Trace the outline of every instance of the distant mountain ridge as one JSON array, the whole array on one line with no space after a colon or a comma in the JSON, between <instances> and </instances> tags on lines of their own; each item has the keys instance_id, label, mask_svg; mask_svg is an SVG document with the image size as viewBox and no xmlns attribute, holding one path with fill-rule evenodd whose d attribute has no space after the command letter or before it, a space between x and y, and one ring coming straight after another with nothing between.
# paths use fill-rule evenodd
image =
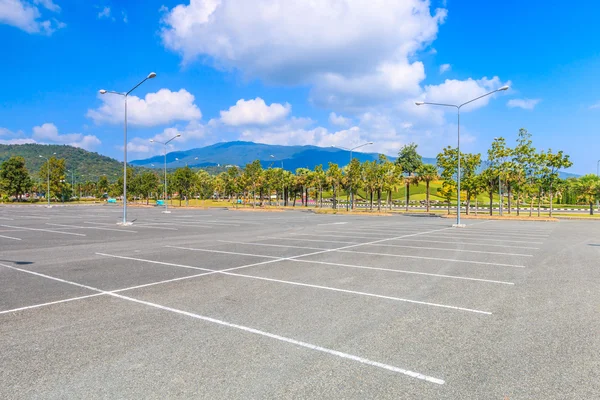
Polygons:
<instances>
[{"instance_id":1,"label":"distant mountain ridge","mask_svg":"<svg viewBox=\"0 0 600 400\"><path fill-rule=\"evenodd\" d=\"M184 151L176 151L167 154L167 168L174 168L186 165L193 167L201 167L221 165L237 165L242 167L251 162L258 159L266 169L270 166L281 167L282 161L284 169L292 171L302 167L312 169L321 164L326 169L329 162L336 163L341 166L348 164L350 157L350 151L332 147L325 148L310 145L298 146L273 145L241 141L223 142L200 148L196 148ZM131 165L150 167L152 163L156 168L164 166L164 156L160 155L146 159L132 161ZM369 153L353 152L353 156L362 162L375 160L379 158L379 153ZM424 158L422 162L435 164L435 158ZM392 161L396 158L388 156Z\"/></svg>"},{"instance_id":2,"label":"distant mountain ridge","mask_svg":"<svg viewBox=\"0 0 600 400\"><path fill-rule=\"evenodd\" d=\"M56 153L55 157L60 158L64 158L66 163L66 168L73 171L73 179L78 180L82 179L89 180L95 180L102 175L106 175L108 179L112 181L122 174L123 168L123 164L115 159L79 148L67 145L23 144L6 145L0 144L0 163L12 156L22 156L25 160L27 169L31 175L36 176L46 160L39 155L48 158L52 157ZM68 180L71 181L71 173L68 173Z\"/></svg>"}]
</instances>

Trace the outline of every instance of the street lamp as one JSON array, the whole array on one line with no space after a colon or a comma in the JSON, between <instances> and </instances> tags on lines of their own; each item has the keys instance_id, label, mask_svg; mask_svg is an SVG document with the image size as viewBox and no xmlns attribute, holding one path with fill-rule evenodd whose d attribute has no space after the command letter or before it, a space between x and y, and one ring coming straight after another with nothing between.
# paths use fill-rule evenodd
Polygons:
<instances>
[{"instance_id":1,"label":"street lamp","mask_svg":"<svg viewBox=\"0 0 600 400\"><path fill-rule=\"evenodd\" d=\"M333 145L330 147L339 148L350 152L350 165L352 161L353 157L352 156L352 152L357 149L365 146L375 144L372 142L367 142L360 145L356 146L352 148L347 148L340 146L335 146ZM351 204L350 209L353 210L354 206L352 186L352 182L350 182L350 202ZM348 210L348 206L347 204L347 208Z\"/></svg>"},{"instance_id":2,"label":"street lamp","mask_svg":"<svg viewBox=\"0 0 600 400\"><path fill-rule=\"evenodd\" d=\"M162 213L170 213L170 211L168 211L167 190L167 147L168 143L175 139L182 136L180 135L182 134L178 134L165 142L160 142L153 139L150 140L151 143L155 143L162 144L164 147L164 193L165 209Z\"/></svg>"},{"instance_id":3,"label":"street lamp","mask_svg":"<svg viewBox=\"0 0 600 400\"><path fill-rule=\"evenodd\" d=\"M124 150L123 173L124 182L123 183L123 222L118 224L125 226L133 224L127 222L127 180L126 176L127 172L127 99L129 94L147 80L151 79L156 77L156 73L151 72L148 76L127 92L123 93L114 91L109 91L102 89L98 92L101 94L105 94L107 93L120 95L124 97Z\"/></svg>"},{"instance_id":4,"label":"street lamp","mask_svg":"<svg viewBox=\"0 0 600 400\"><path fill-rule=\"evenodd\" d=\"M461 182L460 151L460 110L463 106L482 98L490 95L497 92L502 91L509 89L509 86L505 85L496 90L492 91L468 101L459 105L451 104L438 103L418 101L414 103L418 106L425 105L433 105L449 107L453 107L457 109L458 132L457 133L457 156L458 160L457 179L457 222L452 226L457 227L466 227L460 222L461 206L460 186Z\"/></svg>"},{"instance_id":5,"label":"street lamp","mask_svg":"<svg viewBox=\"0 0 600 400\"><path fill-rule=\"evenodd\" d=\"M50 162L48 158L41 155L39 155L39 157L45 159L47 162L47 194L46 192L47 201L48 205L47 206L48 208L52 207L50 205ZM52 154L56 156L56 152Z\"/></svg>"}]
</instances>

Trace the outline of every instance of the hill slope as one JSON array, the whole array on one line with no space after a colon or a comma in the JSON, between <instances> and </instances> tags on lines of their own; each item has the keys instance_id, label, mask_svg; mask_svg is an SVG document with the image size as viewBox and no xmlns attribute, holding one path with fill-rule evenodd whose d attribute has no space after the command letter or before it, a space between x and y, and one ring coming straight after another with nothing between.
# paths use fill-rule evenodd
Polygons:
<instances>
[{"instance_id":1,"label":"hill slope","mask_svg":"<svg viewBox=\"0 0 600 400\"><path fill-rule=\"evenodd\" d=\"M67 169L74 170L75 179L91 179L96 180L98 176L106 175L109 180L113 180L122 173L122 163L112 158L101 155L97 153L66 145L21 144L23 145L0 145L0 163L12 156L21 156L25 159L27 168L32 176L37 176L39 171L45 160L39 157L39 155L49 158L55 153L57 158L65 158ZM68 179L71 180L71 174L68 174Z\"/></svg>"},{"instance_id":2,"label":"hill slope","mask_svg":"<svg viewBox=\"0 0 600 400\"><path fill-rule=\"evenodd\" d=\"M272 145L239 141L214 144L206 147L167 153L167 168L173 168L187 164L191 167L200 167L220 165L234 165L243 166L257 159L261 161L263 167L280 167L282 162L285 169L293 172L297 168L303 167L312 169L317 165L322 164L325 169L329 161L344 166L349 162L350 156L349 151L331 147L327 148L312 146L292 146ZM157 168L164 166L164 156L156 156L148 159L132 161L131 165L150 167L153 163ZM378 159L379 153L364 153L354 152L353 156L361 161L369 161ZM424 163L435 163L435 159L423 158Z\"/></svg>"}]
</instances>

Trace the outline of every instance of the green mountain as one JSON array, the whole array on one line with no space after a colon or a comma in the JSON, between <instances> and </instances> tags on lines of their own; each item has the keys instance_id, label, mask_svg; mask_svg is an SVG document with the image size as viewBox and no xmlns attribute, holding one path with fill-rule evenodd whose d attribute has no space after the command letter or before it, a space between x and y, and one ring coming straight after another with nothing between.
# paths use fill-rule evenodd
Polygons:
<instances>
[{"instance_id":1,"label":"green mountain","mask_svg":"<svg viewBox=\"0 0 600 400\"><path fill-rule=\"evenodd\" d=\"M123 167L122 163L114 159L94 152L90 152L83 149L65 145L20 144L22 145L0 145L0 163L12 156L20 156L24 158L26 162L26 166L32 176L37 177L41 166L45 163L45 159L38 156L49 158L56 153L55 157L60 158L65 158L67 169L74 171L74 177L76 181L87 180L97 180L99 176L106 175L109 181L113 181L122 175ZM67 173L67 177L70 182L71 179L71 173Z\"/></svg>"}]
</instances>

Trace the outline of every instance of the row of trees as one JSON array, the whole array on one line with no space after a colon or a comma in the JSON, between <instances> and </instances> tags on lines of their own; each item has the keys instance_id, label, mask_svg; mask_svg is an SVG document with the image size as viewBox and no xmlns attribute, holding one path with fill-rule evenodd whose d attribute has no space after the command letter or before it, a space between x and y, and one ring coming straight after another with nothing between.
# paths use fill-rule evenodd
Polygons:
<instances>
[{"instance_id":1,"label":"row of trees","mask_svg":"<svg viewBox=\"0 0 600 400\"><path fill-rule=\"evenodd\" d=\"M301 205L307 207L311 198L315 206L323 207L325 201L337 209L343 202L347 208L354 209L356 201L349 193L357 194L373 208L391 207L395 194L404 186L408 210L411 186L425 185L425 202L428 212L430 207L430 190L432 182L442 181L435 194L445 199L449 210L457 200L458 155L456 148L447 147L436 157L436 164L424 164L415 144L410 144L401 148L397 158L393 161L381 154L377 160L361 162L356 158L343 167L331 162L325 167L318 165L314 169L298 168L295 173L279 168L263 168L258 159L242 168L233 166L216 176L202 170L193 170L188 167L179 168L168 175L167 199L178 195L180 203L191 197L206 199L212 197L257 205L267 202L295 206L299 200ZM549 203L551 216L556 199L582 202L589 205L593 213L593 202L600 197L600 179L594 175L587 175L578 179L561 179L558 172L571 166L573 162L561 151L537 151L533 146L531 134L521 128L514 147L508 146L504 138L495 138L484 161L481 154L461 153L461 191L460 202L466 206L466 212L470 214L473 201L478 212L478 198L484 195L489 198L489 213L495 197L499 192L506 201L508 214L515 208L518 215L525 203L531 216L535 204L539 214L542 203ZM29 174L22 158L13 156L0 167L0 190L20 200L25 193L35 192L61 199L84 196L122 196L122 176L112 183L104 176L69 181L64 159L52 157L40 167L37 183ZM164 178L154 171L127 169L128 196L144 200L164 198ZM46 194L48 167L50 175L50 193Z\"/></svg>"}]
</instances>

